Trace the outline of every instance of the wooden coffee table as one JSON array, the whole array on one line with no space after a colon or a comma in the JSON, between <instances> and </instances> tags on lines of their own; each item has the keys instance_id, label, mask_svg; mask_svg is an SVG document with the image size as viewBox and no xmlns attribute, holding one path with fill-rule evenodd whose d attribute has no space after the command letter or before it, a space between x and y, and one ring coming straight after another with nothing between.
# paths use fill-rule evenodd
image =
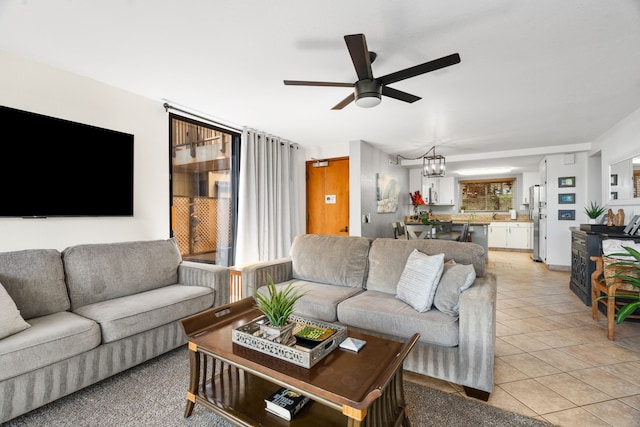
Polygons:
<instances>
[{"instance_id":1,"label":"wooden coffee table","mask_svg":"<svg viewBox=\"0 0 640 427\"><path fill-rule=\"evenodd\" d=\"M185 417L190 416L196 403L202 405L224 419L241 426L269 425L328 426L369 426L410 425L407 415L403 386L402 363L420 336L416 333L404 343L348 330L348 336L366 340L367 344L357 353L337 348L309 369L276 358L233 343L231 330L252 320L262 314L255 307L253 298L249 297L234 303L212 309L182 320L182 325L189 338L190 376ZM281 386L287 387L310 397L314 402L306 407L289 422L266 411L264 399Z\"/></svg>"}]
</instances>

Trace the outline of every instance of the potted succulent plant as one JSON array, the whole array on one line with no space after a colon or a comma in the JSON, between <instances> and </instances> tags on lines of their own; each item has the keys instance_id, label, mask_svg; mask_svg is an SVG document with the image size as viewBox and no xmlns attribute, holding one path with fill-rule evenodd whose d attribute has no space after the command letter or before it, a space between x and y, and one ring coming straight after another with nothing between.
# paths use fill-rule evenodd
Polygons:
<instances>
[{"instance_id":1,"label":"potted succulent plant","mask_svg":"<svg viewBox=\"0 0 640 427\"><path fill-rule=\"evenodd\" d=\"M597 202L591 201L589 206L585 207L585 212L590 219L590 223L595 223L595 220L600 216L606 211L605 207L599 206Z\"/></svg>"},{"instance_id":2,"label":"potted succulent plant","mask_svg":"<svg viewBox=\"0 0 640 427\"><path fill-rule=\"evenodd\" d=\"M265 292L254 292L254 297L257 307L265 316L267 321L261 325L261 329L266 331L273 339L276 342L287 345L291 345L296 342L293 333L293 329L295 326L295 322L289 321L289 316L293 313L295 304L304 294L299 292L299 288L293 288L294 281L279 289L275 285L272 277L268 276Z\"/></svg>"},{"instance_id":3,"label":"potted succulent plant","mask_svg":"<svg viewBox=\"0 0 640 427\"><path fill-rule=\"evenodd\" d=\"M638 290L638 293L626 293L623 291L616 292L615 298L623 298L629 302L623 305L617 313L616 322L619 324L636 311L640 306L640 252L631 247L623 246L627 253L620 253L612 254L612 256L623 256L627 257L632 256L635 260L622 260L609 264L610 267L625 267L617 271L612 277L616 278L620 278L623 283L629 284L634 288ZM597 299L608 298L607 296L602 296Z\"/></svg>"}]
</instances>

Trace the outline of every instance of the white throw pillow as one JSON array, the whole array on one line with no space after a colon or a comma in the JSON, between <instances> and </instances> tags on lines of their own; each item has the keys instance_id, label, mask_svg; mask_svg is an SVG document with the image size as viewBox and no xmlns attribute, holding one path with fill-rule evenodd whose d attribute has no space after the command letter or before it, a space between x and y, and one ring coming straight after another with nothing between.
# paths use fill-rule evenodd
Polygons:
<instances>
[{"instance_id":1,"label":"white throw pillow","mask_svg":"<svg viewBox=\"0 0 640 427\"><path fill-rule=\"evenodd\" d=\"M450 265L446 264L440 282L437 287L434 304L437 309L442 312L452 316L459 316L459 298L462 292L470 287L476 278L476 274L473 265L466 265L460 264Z\"/></svg>"},{"instance_id":2,"label":"white throw pillow","mask_svg":"<svg viewBox=\"0 0 640 427\"><path fill-rule=\"evenodd\" d=\"M437 286L443 271L444 261L444 253L430 256L420 252L415 248L408 258L398 283L396 297L401 300L410 305L416 310L420 312L424 312L430 310L435 296Z\"/></svg>"},{"instance_id":3,"label":"white throw pillow","mask_svg":"<svg viewBox=\"0 0 640 427\"><path fill-rule=\"evenodd\" d=\"M630 255L614 255L617 254L628 254L627 250L623 247L630 247L640 252L640 243L637 243L631 240L605 239L602 241L602 245L603 255L613 258L625 260L629 260L633 261L636 259Z\"/></svg>"},{"instance_id":4,"label":"white throw pillow","mask_svg":"<svg viewBox=\"0 0 640 427\"><path fill-rule=\"evenodd\" d=\"M0 282L0 339L4 338L24 330L31 326L23 320L18 309L14 302Z\"/></svg>"}]
</instances>

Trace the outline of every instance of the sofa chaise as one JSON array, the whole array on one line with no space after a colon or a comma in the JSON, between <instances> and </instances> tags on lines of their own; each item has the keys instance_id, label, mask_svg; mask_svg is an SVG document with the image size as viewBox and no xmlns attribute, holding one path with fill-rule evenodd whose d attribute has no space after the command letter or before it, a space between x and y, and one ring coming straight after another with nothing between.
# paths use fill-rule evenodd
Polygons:
<instances>
[{"instance_id":1,"label":"sofa chaise","mask_svg":"<svg viewBox=\"0 0 640 427\"><path fill-rule=\"evenodd\" d=\"M279 288L291 282L305 294L295 305L296 314L342 325L386 337L406 339L417 331L421 337L404 363L404 369L461 385L469 396L487 400L493 388L497 280L494 274L485 272L486 260L483 248L478 244L431 239L427 240L371 239L363 237L307 234L295 237L288 258L245 265L241 271L243 295L253 295L271 277Z\"/></svg>"},{"instance_id":2,"label":"sofa chaise","mask_svg":"<svg viewBox=\"0 0 640 427\"><path fill-rule=\"evenodd\" d=\"M182 261L175 239L70 246L61 252L54 249L37 249L0 253L0 402L0 424L18 416L184 344L187 340L178 320L196 313L229 302L229 273L227 267Z\"/></svg>"}]
</instances>

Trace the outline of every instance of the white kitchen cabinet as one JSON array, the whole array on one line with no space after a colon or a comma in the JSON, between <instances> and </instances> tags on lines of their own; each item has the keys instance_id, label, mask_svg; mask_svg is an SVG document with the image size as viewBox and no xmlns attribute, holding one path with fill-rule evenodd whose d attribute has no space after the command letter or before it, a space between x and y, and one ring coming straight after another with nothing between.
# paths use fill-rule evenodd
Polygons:
<instances>
[{"instance_id":1,"label":"white kitchen cabinet","mask_svg":"<svg viewBox=\"0 0 640 427\"><path fill-rule=\"evenodd\" d=\"M488 246L495 248L518 249L531 249L532 223L526 222L492 222L489 226Z\"/></svg>"},{"instance_id":2,"label":"white kitchen cabinet","mask_svg":"<svg viewBox=\"0 0 640 427\"><path fill-rule=\"evenodd\" d=\"M423 195L427 197L432 196L429 203L433 205L455 205L455 194L454 177L441 177L439 178L423 178Z\"/></svg>"},{"instance_id":3,"label":"white kitchen cabinet","mask_svg":"<svg viewBox=\"0 0 640 427\"><path fill-rule=\"evenodd\" d=\"M540 172L523 172L522 177L522 185L523 193L521 198L523 204L528 205L530 202L529 197L530 199L530 187L536 185L540 185Z\"/></svg>"},{"instance_id":4,"label":"white kitchen cabinet","mask_svg":"<svg viewBox=\"0 0 640 427\"><path fill-rule=\"evenodd\" d=\"M507 242L507 223L499 222L493 222L489 224L488 247L501 248L506 248Z\"/></svg>"},{"instance_id":5,"label":"white kitchen cabinet","mask_svg":"<svg viewBox=\"0 0 640 427\"><path fill-rule=\"evenodd\" d=\"M439 183L439 205L455 205L455 194L454 177L443 177L438 179Z\"/></svg>"}]
</instances>

